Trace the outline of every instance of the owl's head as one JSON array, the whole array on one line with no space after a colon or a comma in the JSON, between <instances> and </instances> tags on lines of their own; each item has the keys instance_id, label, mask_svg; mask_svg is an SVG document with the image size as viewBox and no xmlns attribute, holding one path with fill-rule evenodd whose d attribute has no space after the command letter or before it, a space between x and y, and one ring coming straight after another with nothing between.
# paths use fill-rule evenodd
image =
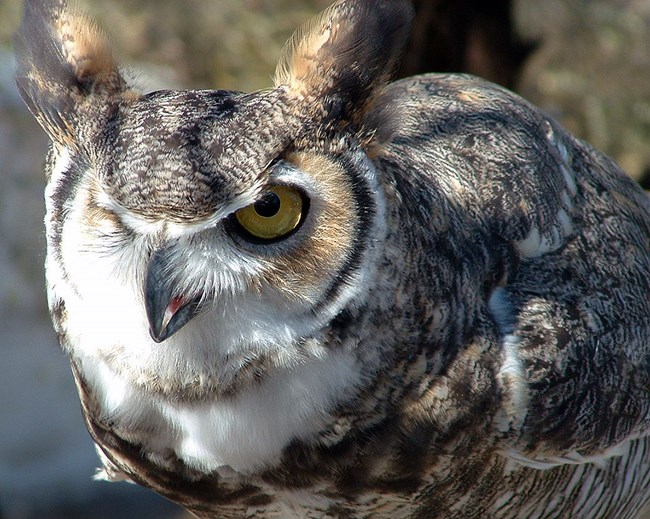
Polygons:
<instances>
[{"instance_id":1,"label":"owl's head","mask_svg":"<svg viewBox=\"0 0 650 519\"><path fill-rule=\"evenodd\" d=\"M278 65L275 88L250 94L225 91L161 91L143 94L129 87L97 26L61 0L27 0L22 24L16 39L17 81L20 92L53 143L48 192L48 277L53 305L59 299L78 310L67 313L72 337L123 358L159 348L184 346L175 363L183 364L194 347L195 358L213 354L249 358L310 337L348 306L360 301L371 268L373 242L379 237L384 208L376 169L366 153L374 129L364 122L364 115L391 72L406 38L412 14L409 2L402 0L340 0L291 37Z\"/></svg>"}]
</instances>

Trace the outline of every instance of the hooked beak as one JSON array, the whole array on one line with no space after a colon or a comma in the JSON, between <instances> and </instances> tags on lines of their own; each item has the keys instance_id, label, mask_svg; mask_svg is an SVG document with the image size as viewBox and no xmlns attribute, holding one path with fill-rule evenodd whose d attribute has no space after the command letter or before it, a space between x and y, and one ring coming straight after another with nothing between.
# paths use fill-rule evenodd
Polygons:
<instances>
[{"instance_id":1,"label":"hooked beak","mask_svg":"<svg viewBox=\"0 0 650 519\"><path fill-rule=\"evenodd\" d=\"M145 283L145 305L150 334L153 340L158 343L162 342L173 335L198 314L200 296L191 297L176 291L173 280L170 276L169 261L168 255L164 249L155 253L150 260Z\"/></svg>"}]
</instances>

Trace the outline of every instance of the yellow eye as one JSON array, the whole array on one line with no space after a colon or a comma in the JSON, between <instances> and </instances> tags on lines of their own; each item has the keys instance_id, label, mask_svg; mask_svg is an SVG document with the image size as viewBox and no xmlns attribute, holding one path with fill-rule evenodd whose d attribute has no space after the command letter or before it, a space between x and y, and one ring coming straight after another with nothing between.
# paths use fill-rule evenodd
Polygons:
<instances>
[{"instance_id":1,"label":"yellow eye","mask_svg":"<svg viewBox=\"0 0 650 519\"><path fill-rule=\"evenodd\" d=\"M266 190L257 202L235 212L235 216L239 224L251 235L258 238L268 240L279 238L293 231L299 225L303 211L303 198L297 189L287 186L275 185Z\"/></svg>"}]
</instances>

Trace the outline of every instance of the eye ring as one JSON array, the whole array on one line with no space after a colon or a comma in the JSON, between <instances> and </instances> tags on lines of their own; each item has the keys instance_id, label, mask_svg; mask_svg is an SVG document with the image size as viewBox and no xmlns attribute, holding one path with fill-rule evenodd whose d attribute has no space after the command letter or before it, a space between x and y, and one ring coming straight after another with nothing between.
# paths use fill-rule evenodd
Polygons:
<instances>
[{"instance_id":1,"label":"eye ring","mask_svg":"<svg viewBox=\"0 0 650 519\"><path fill-rule=\"evenodd\" d=\"M237 223L239 228L243 231L242 235L252 241L270 242L285 238L297 230L307 214L308 200L302 191L293 186L276 184L268 187L254 203L236 211L233 218Z\"/></svg>"}]
</instances>

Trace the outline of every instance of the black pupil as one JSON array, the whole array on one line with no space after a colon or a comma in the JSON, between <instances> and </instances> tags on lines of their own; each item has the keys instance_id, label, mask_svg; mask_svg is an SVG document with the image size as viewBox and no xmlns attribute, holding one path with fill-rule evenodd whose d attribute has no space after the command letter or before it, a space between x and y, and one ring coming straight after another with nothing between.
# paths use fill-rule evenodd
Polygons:
<instances>
[{"instance_id":1,"label":"black pupil","mask_svg":"<svg viewBox=\"0 0 650 519\"><path fill-rule=\"evenodd\" d=\"M278 195L272 192L265 193L261 199L254 203L254 208L257 214L263 217L273 217L279 212L281 204L280 197L279 199Z\"/></svg>"}]
</instances>

